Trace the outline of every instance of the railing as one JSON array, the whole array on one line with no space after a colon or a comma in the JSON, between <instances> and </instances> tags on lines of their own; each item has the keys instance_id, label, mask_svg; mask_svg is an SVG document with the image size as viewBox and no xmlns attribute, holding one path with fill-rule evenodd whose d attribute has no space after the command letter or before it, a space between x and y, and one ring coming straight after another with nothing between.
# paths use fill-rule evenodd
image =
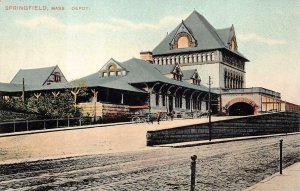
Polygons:
<instances>
[{"instance_id":1,"label":"railing","mask_svg":"<svg viewBox=\"0 0 300 191\"><path fill-rule=\"evenodd\" d=\"M9 133L25 131L49 129L67 127L79 126L86 125L97 124L97 120L95 122L93 117L82 117L80 118L75 118L55 119L34 120L18 120L0 123L0 133Z\"/></svg>"},{"instance_id":2,"label":"railing","mask_svg":"<svg viewBox=\"0 0 300 191\"><path fill-rule=\"evenodd\" d=\"M277 97L275 98L280 98L281 96L282 95L278 92L277 92L267 89L260 87L254 87L250 88L246 88L232 89L226 89L222 90L224 94L225 93L263 93L269 95ZM216 92L218 92L217 90Z\"/></svg>"}]
</instances>

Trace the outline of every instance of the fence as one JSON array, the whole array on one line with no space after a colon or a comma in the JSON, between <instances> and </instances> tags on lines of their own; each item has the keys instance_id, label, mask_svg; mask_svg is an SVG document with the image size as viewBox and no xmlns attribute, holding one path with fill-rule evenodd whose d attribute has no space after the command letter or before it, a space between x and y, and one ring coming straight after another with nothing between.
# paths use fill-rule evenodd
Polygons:
<instances>
[{"instance_id":1,"label":"fence","mask_svg":"<svg viewBox=\"0 0 300 191\"><path fill-rule=\"evenodd\" d=\"M74 118L58 119L54 119L34 120L17 120L9 122L4 122L0 123L0 133L8 133L25 131L38 130L49 129L58 128L69 127L87 125L96 124L102 122L100 121L94 121L94 117L83 117L79 118Z\"/></svg>"}]
</instances>

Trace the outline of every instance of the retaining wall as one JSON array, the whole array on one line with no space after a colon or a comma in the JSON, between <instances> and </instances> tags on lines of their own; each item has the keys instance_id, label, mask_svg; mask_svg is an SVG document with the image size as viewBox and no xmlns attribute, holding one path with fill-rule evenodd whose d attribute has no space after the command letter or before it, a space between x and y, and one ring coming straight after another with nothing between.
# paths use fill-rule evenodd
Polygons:
<instances>
[{"instance_id":1,"label":"retaining wall","mask_svg":"<svg viewBox=\"0 0 300 191\"><path fill-rule=\"evenodd\" d=\"M231 119L214 122L212 122L212 139L220 138L224 138L246 136L251 136L273 134L281 133L298 132L300 131L300 113L295 113L282 112L278 113L268 114L252 116L248 116L236 119ZM152 131L147 131L147 145L149 146L163 144L168 144L172 143L193 141L204 140L209 140L209 128L208 123L203 123L201 124L191 125L168 129Z\"/></svg>"}]
</instances>

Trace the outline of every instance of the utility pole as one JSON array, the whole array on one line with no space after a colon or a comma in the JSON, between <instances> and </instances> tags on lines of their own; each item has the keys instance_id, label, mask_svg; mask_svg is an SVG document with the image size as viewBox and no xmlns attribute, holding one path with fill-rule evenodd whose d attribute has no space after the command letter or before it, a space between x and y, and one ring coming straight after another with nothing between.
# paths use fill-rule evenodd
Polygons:
<instances>
[{"instance_id":1,"label":"utility pole","mask_svg":"<svg viewBox=\"0 0 300 191\"><path fill-rule=\"evenodd\" d=\"M23 77L22 82L22 101L25 106L25 80Z\"/></svg>"},{"instance_id":2,"label":"utility pole","mask_svg":"<svg viewBox=\"0 0 300 191\"><path fill-rule=\"evenodd\" d=\"M211 84L212 84L211 80L211 76L209 76L209 84L208 82L209 88L209 98L208 103L209 101L208 105L208 109L209 123L209 141L211 141L212 137L212 131L211 116Z\"/></svg>"}]
</instances>

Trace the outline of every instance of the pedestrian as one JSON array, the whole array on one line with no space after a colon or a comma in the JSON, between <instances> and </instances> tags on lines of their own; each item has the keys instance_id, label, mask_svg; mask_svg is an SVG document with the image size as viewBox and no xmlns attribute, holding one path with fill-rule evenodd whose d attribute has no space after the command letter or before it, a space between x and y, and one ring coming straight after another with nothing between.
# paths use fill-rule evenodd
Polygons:
<instances>
[{"instance_id":1,"label":"pedestrian","mask_svg":"<svg viewBox=\"0 0 300 191\"><path fill-rule=\"evenodd\" d=\"M172 110L171 113L171 121L173 121L175 114L174 110Z\"/></svg>"},{"instance_id":2,"label":"pedestrian","mask_svg":"<svg viewBox=\"0 0 300 191\"><path fill-rule=\"evenodd\" d=\"M160 112L157 112L157 120L158 124L159 124L161 116Z\"/></svg>"}]
</instances>

